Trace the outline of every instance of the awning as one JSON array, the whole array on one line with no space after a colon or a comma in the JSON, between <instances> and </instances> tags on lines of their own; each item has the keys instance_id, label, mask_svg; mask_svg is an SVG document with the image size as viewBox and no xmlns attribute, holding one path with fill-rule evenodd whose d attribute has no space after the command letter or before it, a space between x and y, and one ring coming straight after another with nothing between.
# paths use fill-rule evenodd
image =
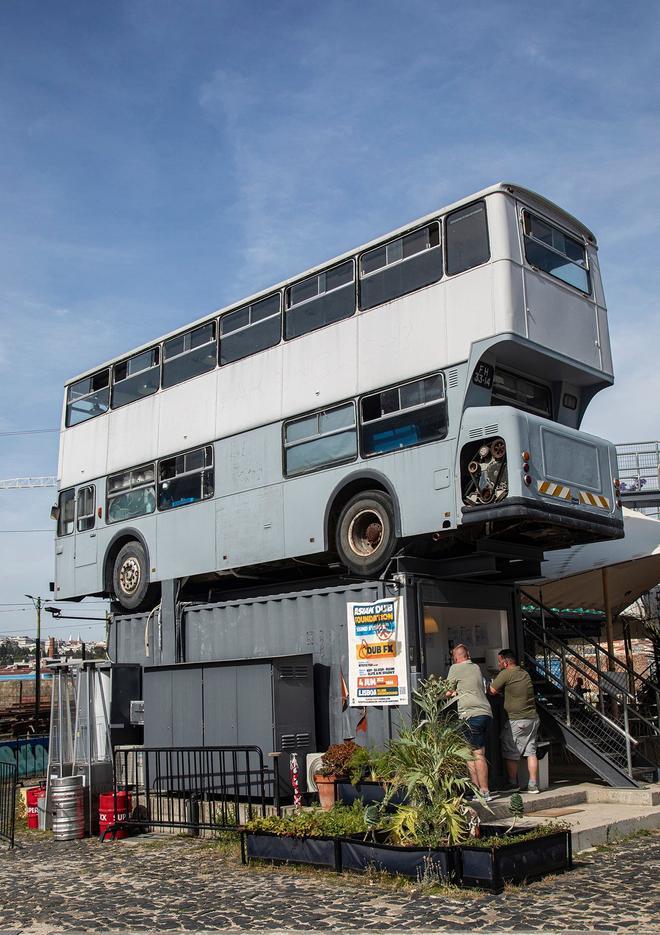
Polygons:
<instances>
[{"instance_id":1,"label":"awning","mask_svg":"<svg viewBox=\"0 0 660 935\"><path fill-rule=\"evenodd\" d=\"M615 616L660 582L660 522L635 511L623 508L625 535L623 539L575 546L569 549L546 553L547 557L542 564L543 579L526 583L521 587L548 606L561 609L574 608L605 610L603 587L603 569L607 567L607 580L612 612Z\"/></svg>"}]
</instances>

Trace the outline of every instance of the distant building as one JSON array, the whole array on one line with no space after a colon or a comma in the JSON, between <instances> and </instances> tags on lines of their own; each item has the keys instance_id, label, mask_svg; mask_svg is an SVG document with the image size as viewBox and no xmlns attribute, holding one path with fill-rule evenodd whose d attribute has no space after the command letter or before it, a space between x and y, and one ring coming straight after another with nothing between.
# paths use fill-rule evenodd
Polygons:
<instances>
[{"instance_id":1,"label":"distant building","mask_svg":"<svg viewBox=\"0 0 660 935\"><path fill-rule=\"evenodd\" d=\"M631 502L630 505L647 515L660 520L660 441L648 441L622 444L616 445L618 465L618 475L621 482L621 490L624 495L624 505L629 494L640 493L639 505ZM643 504L644 499L651 501L648 505Z\"/></svg>"}]
</instances>

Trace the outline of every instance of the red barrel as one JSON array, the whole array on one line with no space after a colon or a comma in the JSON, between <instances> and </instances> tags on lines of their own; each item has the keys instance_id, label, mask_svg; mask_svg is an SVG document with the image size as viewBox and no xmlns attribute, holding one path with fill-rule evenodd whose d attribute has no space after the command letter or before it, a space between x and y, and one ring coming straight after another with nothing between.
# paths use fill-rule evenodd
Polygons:
<instances>
[{"instance_id":1,"label":"red barrel","mask_svg":"<svg viewBox=\"0 0 660 935\"><path fill-rule=\"evenodd\" d=\"M44 794L40 786L27 788L26 793L27 815L27 829L38 829L38 817L37 800L39 796Z\"/></svg>"},{"instance_id":2,"label":"red barrel","mask_svg":"<svg viewBox=\"0 0 660 935\"><path fill-rule=\"evenodd\" d=\"M123 829L117 830L114 834L110 833L103 838L104 831L119 821L128 819L131 809L131 798L129 793L125 791L118 791L116 797L116 813L115 809L115 797L113 792L100 794L99 799L99 834L102 840L113 840L127 837L127 831Z\"/></svg>"}]
</instances>

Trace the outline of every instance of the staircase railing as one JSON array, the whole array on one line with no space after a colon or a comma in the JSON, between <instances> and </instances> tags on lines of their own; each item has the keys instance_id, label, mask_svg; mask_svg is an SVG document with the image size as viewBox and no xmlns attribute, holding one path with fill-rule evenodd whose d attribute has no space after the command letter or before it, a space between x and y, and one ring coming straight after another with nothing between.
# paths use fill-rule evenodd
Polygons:
<instances>
[{"instance_id":1,"label":"staircase railing","mask_svg":"<svg viewBox=\"0 0 660 935\"><path fill-rule=\"evenodd\" d=\"M580 658L561 640L551 636L551 642L531 623L527 621L525 655L527 663L532 672L545 681L554 692L544 693L542 689L537 699L541 705L592 744L604 755L633 778L633 752L640 742L631 732L630 701L632 695L625 689L608 703L608 712L573 688L577 673L584 676L584 668L591 668L596 676L596 670L588 661Z\"/></svg>"},{"instance_id":2,"label":"staircase railing","mask_svg":"<svg viewBox=\"0 0 660 935\"><path fill-rule=\"evenodd\" d=\"M604 713L602 702L607 694L619 692L625 687L629 694L634 717L645 723L656 735L660 736L660 685L644 674L636 670L611 653L596 640L582 633L579 637L580 648L576 648L574 639L570 644L560 636L548 629L546 623L548 619L554 621L558 628L566 629L566 622L559 614L522 589L520 594L530 603L538 608L540 620L536 621L523 611L523 618L525 622L539 626L544 636L562 642L570 652L583 661L589 669L597 673L597 677L589 680L597 686L598 695L601 700L601 712ZM576 677L586 677L587 673L578 672ZM589 656L593 657L594 663L590 663Z\"/></svg>"}]
</instances>

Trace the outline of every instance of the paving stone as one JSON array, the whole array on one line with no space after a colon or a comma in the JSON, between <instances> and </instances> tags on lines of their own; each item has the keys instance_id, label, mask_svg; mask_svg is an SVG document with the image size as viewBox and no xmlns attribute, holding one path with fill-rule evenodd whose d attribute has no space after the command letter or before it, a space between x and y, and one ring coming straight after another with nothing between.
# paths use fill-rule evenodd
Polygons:
<instances>
[{"instance_id":1,"label":"paving stone","mask_svg":"<svg viewBox=\"0 0 660 935\"><path fill-rule=\"evenodd\" d=\"M424 888L396 888L377 877L297 870L260 864L242 868L237 855L209 847L208 842L171 836L102 844L95 840L56 842L51 837L21 833L14 851L0 851L0 907L6 932L69 935L87 931L115 933L168 931L327 932L367 933L386 930L391 933L486 931L519 933L548 931L568 935L580 932L657 932L660 928L660 908L656 895L660 860L660 834L635 839L580 858L573 871L525 886L509 888L500 896L475 891L431 892Z\"/></svg>"}]
</instances>

